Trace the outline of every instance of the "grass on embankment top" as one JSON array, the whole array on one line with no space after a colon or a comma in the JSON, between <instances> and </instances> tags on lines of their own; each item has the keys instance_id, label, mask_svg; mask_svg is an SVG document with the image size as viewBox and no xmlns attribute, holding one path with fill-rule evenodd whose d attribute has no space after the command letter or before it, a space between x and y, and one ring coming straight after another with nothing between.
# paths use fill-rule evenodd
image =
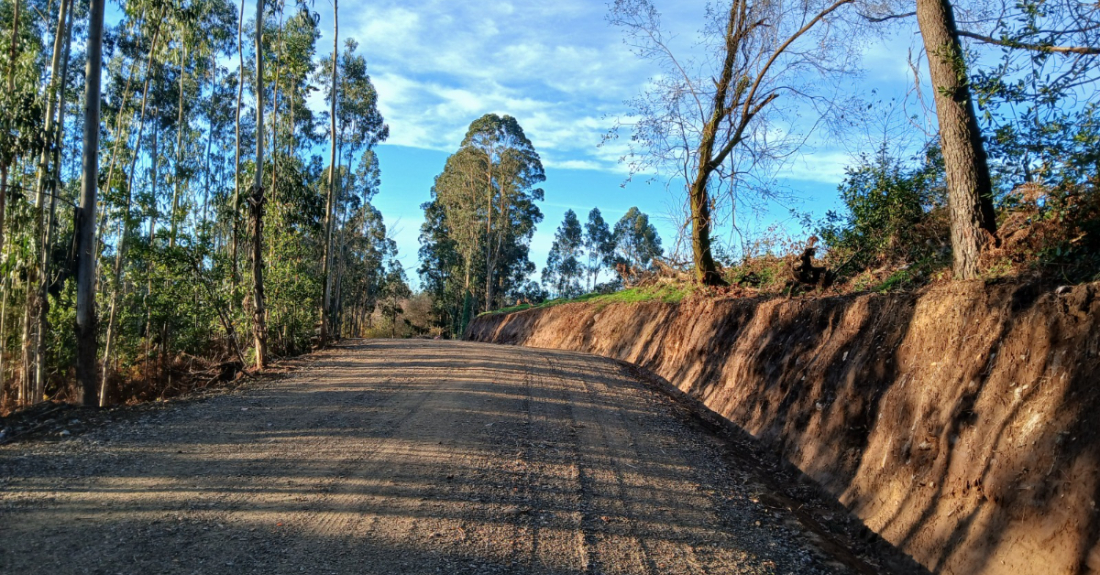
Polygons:
<instances>
[{"instance_id":1,"label":"grass on embankment top","mask_svg":"<svg viewBox=\"0 0 1100 575\"><path fill-rule=\"evenodd\" d=\"M636 303L650 301L659 301L665 303L678 303L694 290L695 286L691 284L667 283L630 288L609 294L590 293L571 299L560 298L551 300L538 304L523 304L486 312L478 315L509 313L535 308L549 307L562 304L583 302L602 306L613 303Z\"/></svg>"}]
</instances>

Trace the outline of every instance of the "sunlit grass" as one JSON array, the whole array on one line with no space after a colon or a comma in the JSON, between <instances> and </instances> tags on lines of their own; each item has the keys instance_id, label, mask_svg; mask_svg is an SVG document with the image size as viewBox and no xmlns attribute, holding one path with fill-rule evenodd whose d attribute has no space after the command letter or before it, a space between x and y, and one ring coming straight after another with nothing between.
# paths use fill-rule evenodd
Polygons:
<instances>
[{"instance_id":1,"label":"sunlit grass","mask_svg":"<svg viewBox=\"0 0 1100 575\"><path fill-rule=\"evenodd\" d=\"M666 303L678 303L695 290L695 286L691 284L674 282L667 282L630 288L608 294L591 293L569 299L563 298L554 299L538 304L522 304L483 313L479 315L494 314L505 314L535 308L542 308L571 303L588 303L596 305L601 308L612 303L637 303L655 301Z\"/></svg>"}]
</instances>

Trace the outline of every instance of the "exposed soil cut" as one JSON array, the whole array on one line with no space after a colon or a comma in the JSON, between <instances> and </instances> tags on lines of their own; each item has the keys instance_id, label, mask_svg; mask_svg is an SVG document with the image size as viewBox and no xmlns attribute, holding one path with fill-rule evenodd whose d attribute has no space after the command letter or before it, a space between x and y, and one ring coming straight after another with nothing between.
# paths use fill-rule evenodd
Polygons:
<instances>
[{"instance_id":1,"label":"exposed soil cut","mask_svg":"<svg viewBox=\"0 0 1100 575\"><path fill-rule=\"evenodd\" d=\"M951 284L915 294L861 295L814 299L696 299L677 304L566 305L477 318L466 336L475 340L584 351L624 360L652 370L727 419L738 424L826 488L880 534L935 572L967 574L1100 574L1100 303L1098 283L1051 290L1032 284L987 285L973 282Z\"/></svg>"},{"instance_id":2,"label":"exposed soil cut","mask_svg":"<svg viewBox=\"0 0 1100 575\"><path fill-rule=\"evenodd\" d=\"M303 573L650 573L917 573L923 571L874 536L860 535L858 523L789 470L777 469L750 439L709 431L705 422L618 362L584 354L449 342L374 340L315 353L313 363L281 378L262 380L221 395L147 408L66 434L56 431L0 447L0 573Z\"/></svg>"}]
</instances>

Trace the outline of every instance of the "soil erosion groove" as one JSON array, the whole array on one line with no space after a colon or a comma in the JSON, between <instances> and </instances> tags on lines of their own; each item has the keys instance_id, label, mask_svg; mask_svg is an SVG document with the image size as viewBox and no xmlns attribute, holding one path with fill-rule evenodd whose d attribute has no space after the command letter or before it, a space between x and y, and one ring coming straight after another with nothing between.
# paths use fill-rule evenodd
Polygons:
<instances>
[{"instance_id":1,"label":"soil erosion groove","mask_svg":"<svg viewBox=\"0 0 1100 575\"><path fill-rule=\"evenodd\" d=\"M730 459L721 439L694 423L681 406L644 384L617 362L586 354L458 342L373 340L349 342L316 354L306 368L227 394L178 404L71 436L41 439L0 446L0 573L550 573L840 573L877 571L874 557L840 563L816 534L806 532L786 508L772 504L749 462Z\"/></svg>"}]
</instances>

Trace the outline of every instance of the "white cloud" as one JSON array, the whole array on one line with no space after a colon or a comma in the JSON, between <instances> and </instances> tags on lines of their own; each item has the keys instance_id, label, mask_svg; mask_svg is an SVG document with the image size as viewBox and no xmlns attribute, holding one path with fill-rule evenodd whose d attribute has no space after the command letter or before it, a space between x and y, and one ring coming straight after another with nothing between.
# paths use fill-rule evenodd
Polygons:
<instances>
[{"instance_id":1,"label":"white cloud","mask_svg":"<svg viewBox=\"0 0 1100 575\"><path fill-rule=\"evenodd\" d=\"M850 155L844 152L832 151L819 151L809 155L804 155L789 162L778 175L781 177L789 179L830 184L839 184L845 176L845 167L852 164L852 159Z\"/></svg>"},{"instance_id":2,"label":"white cloud","mask_svg":"<svg viewBox=\"0 0 1100 575\"><path fill-rule=\"evenodd\" d=\"M617 171L620 152L598 147L613 118L627 112L623 101L637 93L646 80L647 66L625 50L619 32L605 24L605 4L568 0L550 3L532 0L497 3L427 0L415 3L387 0L341 12L341 38L357 38L379 93L379 106L391 128L390 144L447 151L456 149L470 122L487 112L514 115L550 166ZM313 104L324 108L321 98Z\"/></svg>"},{"instance_id":3,"label":"white cloud","mask_svg":"<svg viewBox=\"0 0 1100 575\"><path fill-rule=\"evenodd\" d=\"M518 0L496 3L457 0L379 1L342 11L341 38L356 37L380 95L379 105L391 128L390 144L453 152L471 121L488 112L515 115L549 167L620 172L627 170L618 160L629 152L627 139L603 141L616 119L631 113L624 101L637 95L659 71L649 62L638 59L622 41L622 31L606 23L607 4L582 0ZM898 55L912 40L903 34L870 44L864 54L869 76L879 82L905 80L908 68ZM676 32L675 43L699 52L698 33L704 13L702 0L693 0L667 9L662 18ZM843 176L843 163L827 148L818 147L825 155L789 163L790 177L821 182Z\"/></svg>"}]
</instances>

